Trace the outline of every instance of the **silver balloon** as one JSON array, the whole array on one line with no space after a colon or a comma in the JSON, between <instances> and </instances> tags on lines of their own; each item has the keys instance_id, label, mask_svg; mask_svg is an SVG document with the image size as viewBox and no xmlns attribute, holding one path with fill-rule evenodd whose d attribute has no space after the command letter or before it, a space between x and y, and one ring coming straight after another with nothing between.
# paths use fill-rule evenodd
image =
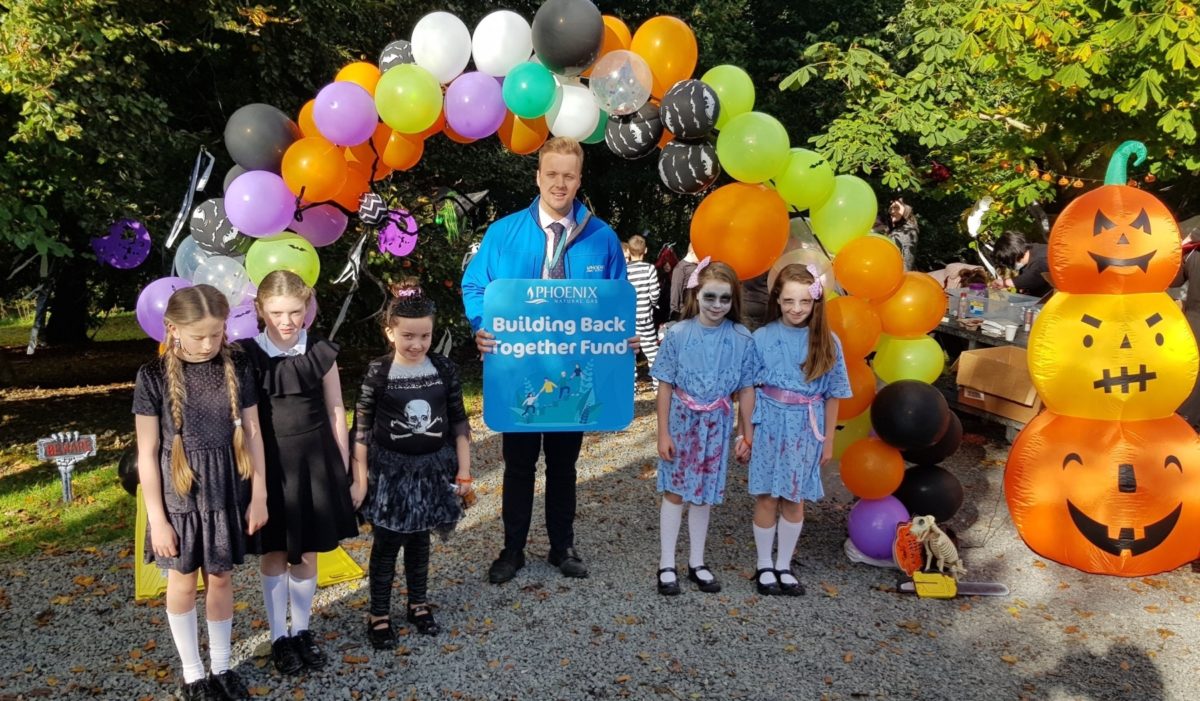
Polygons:
<instances>
[{"instance_id":1,"label":"silver balloon","mask_svg":"<svg viewBox=\"0 0 1200 701\"><path fill-rule=\"evenodd\" d=\"M611 115L626 115L635 112L645 104L650 97L653 80L652 72L646 61L638 54L625 50L615 50L601 57L593 66L590 81L590 88L600 108Z\"/></svg>"},{"instance_id":2,"label":"silver balloon","mask_svg":"<svg viewBox=\"0 0 1200 701\"><path fill-rule=\"evenodd\" d=\"M243 265L235 259L225 256L213 255L199 264L193 274L192 281L196 284L207 284L213 286L225 295L231 308L237 306L243 302L249 277Z\"/></svg>"},{"instance_id":3,"label":"silver balloon","mask_svg":"<svg viewBox=\"0 0 1200 701\"><path fill-rule=\"evenodd\" d=\"M194 273L201 263L214 255L200 247L192 236L187 236L181 240L176 251L173 268L176 276L191 280Z\"/></svg>"}]
</instances>

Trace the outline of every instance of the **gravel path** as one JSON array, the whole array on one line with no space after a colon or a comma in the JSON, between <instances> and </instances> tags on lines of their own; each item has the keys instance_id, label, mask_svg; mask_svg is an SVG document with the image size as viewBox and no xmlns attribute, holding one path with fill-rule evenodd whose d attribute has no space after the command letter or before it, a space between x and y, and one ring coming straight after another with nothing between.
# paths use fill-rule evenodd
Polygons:
<instances>
[{"instance_id":1,"label":"gravel path","mask_svg":"<svg viewBox=\"0 0 1200 701\"><path fill-rule=\"evenodd\" d=\"M833 473L827 477L827 500L809 509L799 551L800 575L810 593L799 599L757 597L750 579L755 562L744 470L731 470L728 502L714 510L707 560L726 587L719 595L704 595L685 583L684 595L669 600L655 594L658 512L654 485L652 396L644 391L638 395L638 418L626 433L588 435L581 457L577 546L593 571L589 580L565 580L544 561L547 545L539 508L528 553L530 563L513 582L497 587L483 581L487 566L501 546L499 436L476 424L475 466L481 498L450 542L435 546L430 593L445 631L435 639L406 634L397 653L377 653L365 642L362 623L367 601L365 580L320 590L314 624L333 660L322 672L284 679L252 654L267 638L255 565L247 564L236 575L235 657L255 695L284 699L546 699L615 698L682 699L1195 699L1200 652L1192 648L1200 631L1200 577L1188 568L1154 578L1130 579L1090 576L1043 560L1024 547L1013 530L1000 492L1006 445L973 433L948 465L966 485L968 503L954 520L971 579L1005 581L1011 597L928 601L896 593L894 573L848 562L842 552L849 498ZM30 698L168 699L178 666L160 602L133 603L131 545L35 558L0 566L0 701ZM361 536L345 548L365 566L370 538ZM680 542L681 564L686 562L686 527Z\"/></svg>"}]
</instances>

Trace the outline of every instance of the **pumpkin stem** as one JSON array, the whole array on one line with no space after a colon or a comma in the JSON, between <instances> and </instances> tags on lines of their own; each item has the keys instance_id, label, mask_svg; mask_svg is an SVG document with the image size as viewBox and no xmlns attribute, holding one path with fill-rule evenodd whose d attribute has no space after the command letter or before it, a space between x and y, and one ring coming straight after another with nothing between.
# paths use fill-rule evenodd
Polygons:
<instances>
[{"instance_id":1,"label":"pumpkin stem","mask_svg":"<svg viewBox=\"0 0 1200 701\"><path fill-rule=\"evenodd\" d=\"M1122 143L1115 151L1110 161L1105 178L1105 185L1125 185L1128 181L1128 161L1130 156L1136 154L1134 165L1139 165L1144 162L1147 156L1147 149L1140 141L1130 140Z\"/></svg>"}]
</instances>

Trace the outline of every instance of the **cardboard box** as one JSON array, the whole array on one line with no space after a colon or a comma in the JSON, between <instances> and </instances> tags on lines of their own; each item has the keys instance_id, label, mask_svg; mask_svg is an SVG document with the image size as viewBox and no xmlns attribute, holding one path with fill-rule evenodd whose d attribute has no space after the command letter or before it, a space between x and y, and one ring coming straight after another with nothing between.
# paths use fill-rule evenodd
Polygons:
<instances>
[{"instance_id":1,"label":"cardboard box","mask_svg":"<svg viewBox=\"0 0 1200 701\"><path fill-rule=\"evenodd\" d=\"M1027 423L1040 412L1043 406L1029 375L1025 349L1015 346L999 346L962 352L957 362L958 401L962 404L1023 423Z\"/></svg>"}]
</instances>

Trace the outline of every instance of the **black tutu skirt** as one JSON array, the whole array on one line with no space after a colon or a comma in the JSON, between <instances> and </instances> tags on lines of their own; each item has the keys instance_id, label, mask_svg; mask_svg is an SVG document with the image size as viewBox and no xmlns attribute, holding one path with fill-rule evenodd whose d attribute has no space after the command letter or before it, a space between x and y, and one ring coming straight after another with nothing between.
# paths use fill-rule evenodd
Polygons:
<instances>
[{"instance_id":1,"label":"black tutu skirt","mask_svg":"<svg viewBox=\"0 0 1200 701\"><path fill-rule=\"evenodd\" d=\"M360 511L369 523L400 533L434 531L445 537L449 535L463 515L461 498L456 494L454 478L457 473L457 456L454 448L447 445L432 453L417 455L405 454L372 445L369 449L368 463L369 467L368 491Z\"/></svg>"}]
</instances>

